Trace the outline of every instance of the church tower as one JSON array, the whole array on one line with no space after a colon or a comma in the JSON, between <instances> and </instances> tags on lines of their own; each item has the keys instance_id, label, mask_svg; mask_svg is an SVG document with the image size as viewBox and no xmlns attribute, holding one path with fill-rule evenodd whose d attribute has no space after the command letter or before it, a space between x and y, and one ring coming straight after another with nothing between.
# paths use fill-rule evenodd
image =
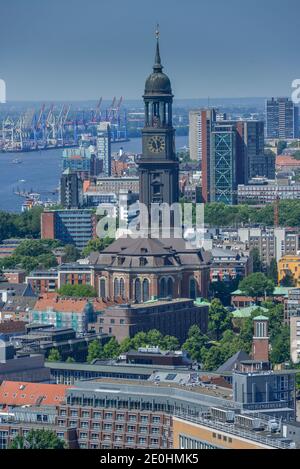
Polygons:
<instances>
[{"instance_id":1,"label":"church tower","mask_svg":"<svg viewBox=\"0 0 300 469\"><path fill-rule=\"evenodd\" d=\"M153 71L147 79L145 85L145 91L143 96L145 107L145 118L144 127L142 130L142 155L138 161L140 189L140 203L144 204L148 209L148 213L151 214L151 204L158 204L165 203L170 206L179 201L179 163L176 156L175 147L175 130L172 125L172 107L173 97L170 80L163 70L161 62L159 46L159 33L156 29L156 48L155 61L153 67ZM149 222L151 223L150 215Z\"/></svg>"}]
</instances>

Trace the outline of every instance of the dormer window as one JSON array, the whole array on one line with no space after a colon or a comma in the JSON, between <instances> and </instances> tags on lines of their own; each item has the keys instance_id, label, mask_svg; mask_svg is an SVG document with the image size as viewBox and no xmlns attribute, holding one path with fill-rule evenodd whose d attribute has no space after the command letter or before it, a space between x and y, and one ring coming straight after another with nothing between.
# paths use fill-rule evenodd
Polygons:
<instances>
[{"instance_id":1,"label":"dormer window","mask_svg":"<svg viewBox=\"0 0 300 469\"><path fill-rule=\"evenodd\" d=\"M140 260L140 266L146 266L148 263L147 259L145 257L141 257Z\"/></svg>"}]
</instances>

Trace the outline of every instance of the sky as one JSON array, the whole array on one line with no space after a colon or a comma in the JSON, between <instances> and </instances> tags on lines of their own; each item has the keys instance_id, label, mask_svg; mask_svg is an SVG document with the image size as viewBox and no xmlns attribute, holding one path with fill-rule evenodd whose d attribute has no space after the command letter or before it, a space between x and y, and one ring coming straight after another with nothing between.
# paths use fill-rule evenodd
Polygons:
<instances>
[{"instance_id":1,"label":"sky","mask_svg":"<svg viewBox=\"0 0 300 469\"><path fill-rule=\"evenodd\" d=\"M154 60L155 38L155 24L159 22L161 55L165 73L169 75L176 98L260 97L290 95L292 81L300 76L299 20L300 16L300 0L83 0L0 0L0 79L5 79L7 90L7 101L26 100L30 101L51 100L67 101L97 99L101 96L106 99L122 95L126 99L139 99L143 93L145 79L150 72Z\"/></svg>"}]
</instances>

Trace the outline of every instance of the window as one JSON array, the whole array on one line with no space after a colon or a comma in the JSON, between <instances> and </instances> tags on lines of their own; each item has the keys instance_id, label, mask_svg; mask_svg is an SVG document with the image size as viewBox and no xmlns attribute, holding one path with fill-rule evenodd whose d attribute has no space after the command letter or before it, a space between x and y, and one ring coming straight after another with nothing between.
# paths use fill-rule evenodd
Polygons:
<instances>
[{"instance_id":1,"label":"window","mask_svg":"<svg viewBox=\"0 0 300 469\"><path fill-rule=\"evenodd\" d=\"M136 279L135 282L135 301L136 299L137 303L141 303L142 300L141 295L141 283L139 279Z\"/></svg>"},{"instance_id":2,"label":"window","mask_svg":"<svg viewBox=\"0 0 300 469\"><path fill-rule=\"evenodd\" d=\"M141 257L139 261L140 266L143 267L141 266L146 266L148 263L147 259L143 257Z\"/></svg>"},{"instance_id":3,"label":"window","mask_svg":"<svg viewBox=\"0 0 300 469\"><path fill-rule=\"evenodd\" d=\"M167 283L165 278L162 278L159 283L159 295L161 298L165 298L167 295Z\"/></svg>"},{"instance_id":4,"label":"window","mask_svg":"<svg viewBox=\"0 0 300 469\"><path fill-rule=\"evenodd\" d=\"M120 279L116 278L114 280L114 297L116 298L118 297L120 293L119 284L119 280Z\"/></svg>"},{"instance_id":5,"label":"window","mask_svg":"<svg viewBox=\"0 0 300 469\"><path fill-rule=\"evenodd\" d=\"M148 279L144 279L143 282L143 300L144 302L149 301L149 281Z\"/></svg>"},{"instance_id":6,"label":"window","mask_svg":"<svg viewBox=\"0 0 300 469\"><path fill-rule=\"evenodd\" d=\"M155 416L152 418L152 422L155 423L160 423L160 417L159 416Z\"/></svg>"},{"instance_id":7,"label":"window","mask_svg":"<svg viewBox=\"0 0 300 469\"><path fill-rule=\"evenodd\" d=\"M197 285L196 280L192 277L189 282L189 297L192 299L196 299L197 295Z\"/></svg>"},{"instance_id":8,"label":"window","mask_svg":"<svg viewBox=\"0 0 300 469\"><path fill-rule=\"evenodd\" d=\"M119 294L123 299L125 296L125 283L123 277L122 279L121 277L119 286L120 292L119 290Z\"/></svg>"},{"instance_id":9,"label":"window","mask_svg":"<svg viewBox=\"0 0 300 469\"><path fill-rule=\"evenodd\" d=\"M173 282L172 278L170 278L168 279L167 288L167 296L171 296L169 297L173 298Z\"/></svg>"},{"instance_id":10,"label":"window","mask_svg":"<svg viewBox=\"0 0 300 469\"><path fill-rule=\"evenodd\" d=\"M159 433L159 428L157 427L153 427L151 431L152 434L156 434Z\"/></svg>"},{"instance_id":11,"label":"window","mask_svg":"<svg viewBox=\"0 0 300 469\"><path fill-rule=\"evenodd\" d=\"M106 280L105 278L101 278L100 281L100 297L105 298L106 296Z\"/></svg>"}]
</instances>

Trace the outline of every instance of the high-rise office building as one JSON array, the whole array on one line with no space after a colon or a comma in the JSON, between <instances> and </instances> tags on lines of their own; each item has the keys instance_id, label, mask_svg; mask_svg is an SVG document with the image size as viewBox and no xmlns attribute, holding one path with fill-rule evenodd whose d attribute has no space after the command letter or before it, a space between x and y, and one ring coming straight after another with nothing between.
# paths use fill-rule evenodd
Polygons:
<instances>
[{"instance_id":1,"label":"high-rise office building","mask_svg":"<svg viewBox=\"0 0 300 469\"><path fill-rule=\"evenodd\" d=\"M95 149L92 145L88 148L82 146L78 148L68 148L63 150L62 167L63 171L68 169L79 174L83 179L92 176L97 176L102 170L102 161L96 156Z\"/></svg>"},{"instance_id":2,"label":"high-rise office building","mask_svg":"<svg viewBox=\"0 0 300 469\"><path fill-rule=\"evenodd\" d=\"M200 162L200 166L203 161L205 153L209 150L210 132L211 126L213 122L226 120L226 113L217 112L217 110L213 108L202 108L189 111L189 141L190 159Z\"/></svg>"},{"instance_id":3,"label":"high-rise office building","mask_svg":"<svg viewBox=\"0 0 300 469\"><path fill-rule=\"evenodd\" d=\"M96 216L92 210L86 209L72 209L68 210L54 210L44 211L41 215L41 239L56 239L61 241L66 244L74 244L79 249L83 249L91 239L96 238Z\"/></svg>"},{"instance_id":4,"label":"high-rise office building","mask_svg":"<svg viewBox=\"0 0 300 469\"><path fill-rule=\"evenodd\" d=\"M97 153L98 157L103 161L103 172L105 176L111 176L111 133L110 126L109 122L101 122L97 128Z\"/></svg>"},{"instance_id":5,"label":"high-rise office building","mask_svg":"<svg viewBox=\"0 0 300 469\"><path fill-rule=\"evenodd\" d=\"M201 138L202 134L201 129L201 124L202 110L191 110L189 113L189 143L190 159L196 161L202 161L201 148Z\"/></svg>"},{"instance_id":6,"label":"high-rise office building","mask_svg":"<svg viewBox=\"0 0 300 469\"><path fill-rule=\"evenodd\" d=\"M266 137L270 139L291 139L299 137L299 122L298 117L299 111L291 99L283 97L277 98L272 97L266 101Z\"/></svg>"},{"instance_id":7,"label":"high-rise office building","mask_svg":"<svg viewBox=\"0 0 300 469\"><path fill-rule=\"evenodd\" d=\"M216 201L223 202L231 204L236 202L237 184L247 184L249 179L258 176L263 176L271 179L275 177L275 158L271 155L264 155L264 122L252 120L243 121L216 120L212 109L210 112L206 111L206 123L205 132L202 132L202 195L205 202Z\"/></svg>"},{"instance_id":8,"label":"high-rise office building","mask_svg":"<svg viewBox=\"0 0 300 469\"><path fill-rule=\"evenodd\" d=\"M60 181L60 202L63 207L68 209L75 208L81 208L83 201L83 185L82 181L77 172L72 172L69 168L62 173Z\"/></svg>"},{"instance_id":9,"label":"high-rise office building","mask_svg":"<svg viewBox=\"0 0 300 469\"><path fill-rule=\"evenodd\" d=\"M264 122L257 120L246 120L244 121L238 121L236 124L240 139L238 141L240 155L238 158L238 177L239 181L243 180L244 183L253 178L258 176L265 177L269 179L275 179L275 157L272 153L268 154L265 154L264 149Z\"/></svg>"},{"instance_id":10,"label":"high-rise office building","mask_svg":"<svg viewBox=\"0 0 300 469\"><path fill-rule=\"evenodd\" d=\"M237 134L235 125L224 121L224 122L214 124L211 134L210 168L209 187L209 200L212 202L222 202L228 204L234 204L236 200L237 176Z\"/></svg>"}]
</instances>

